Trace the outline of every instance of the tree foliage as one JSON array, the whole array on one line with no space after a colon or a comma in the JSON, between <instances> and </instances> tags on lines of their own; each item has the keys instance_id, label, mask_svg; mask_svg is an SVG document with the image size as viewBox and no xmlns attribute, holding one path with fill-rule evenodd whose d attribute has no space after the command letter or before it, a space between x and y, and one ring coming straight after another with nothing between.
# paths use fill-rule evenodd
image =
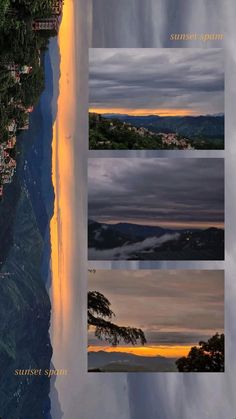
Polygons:
<instances>
[{"instance_id":1,"label":"tree foliage","mask_svg":"<svg viewBox=\"0 0 236 419\"><path fill-rule=\"evenodd\" d=\"M159 129L153 125L142 125L136 121L136 126L116 118L107 118L99 114L89 113L89 145L90 149L102 150L125 149L132 150L151 149L183 149L184 147L179 140L185 139L186 135L180 133L174 124L175 118L171 122L170 118L165 122L166 126ZM195 134L192 133L193 129L191 126L191 134L187 135L187 144L195 149L224 149L224 141L222 137L215 134L211 136L204 134L197 134L197 129L194 130ZM163 142L160 132L169 133L179 132L177 138L179 144ZM209 124L209 121L205 121L200 120L199 123L202 129ZM219 128L211 126L217 132ZM136 128L143 129L140 131ZM210 127L207 131L211 131ZM187 129L188 125L184 127Z\"/></svg>"},{"instance_id":2,"label":"tree foliage","mask_svg":"<svg viewBox=\"0 0 236 419\"><path fill-rule=\"evenodd\" d=\"M52 13L52 0L0 0L0 101L0 142L5 142L8 138L8 127L14 118L18 128L22 128L27 117L26 113L28 108L37 104L44 87L43 53L47 48L50 36L54 34L50 31L34 31L32 28L32 22L35 17L50 17ZM30 74L25 74L18 70L26 65L31 68ZM12 70L15 69L15 77Z\"/></svg>"},{"instance_id":3,"label":"tree foliage","mask_svg":"<svg viewBox=\"0 0 236 419\"><path fill-rule=\"evenodd\" d=\"M89 329L91 326L95 327L95 336L99 339L106 341L113 346L117 346L122 341L127 344L135 345L139 340L142 345L146 344L146 339L144 333L141 329L115 325L111 320L115 315L110 307L111 305L108 299L104 295L99 292L95 291L89 291L88 294L88 325Z\"/></svg>"},{"instance_id":4,"label":"tree foliage","mask_svg":"<svg viewBox=\"0 0 236 419\"><path fill-rule=\"evenodd\" d=\"M224 334L219 334L217 333L206 342L202 341L199 342L199 346L192 347L187 357L182 357L176 361L177 368L181 372L224 372Z\"/></svg>"},{"instance_id":5,"label":"tree foliage","mask_svg":"<svg viewBox=\"0 0 236 419\"><path fill-rule=\"evenodd\" d=\"M125 124L118 119L114 119L110 120L105 118L100 115L89 114L89 143L90 149L136 149L157 149L163 148L162 140L158 134L153 136L146 134L142 136L134 130L135 128Z\"/></svg>"}]
</instances>

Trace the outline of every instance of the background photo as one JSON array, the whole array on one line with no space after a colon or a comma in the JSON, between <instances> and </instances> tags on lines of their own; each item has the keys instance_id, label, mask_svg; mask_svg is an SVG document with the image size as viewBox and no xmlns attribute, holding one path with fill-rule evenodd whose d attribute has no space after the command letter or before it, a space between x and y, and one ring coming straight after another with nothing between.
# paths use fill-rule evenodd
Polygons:
<instances>
[{"instance_id":1,"label":"background photo","mask_svg":"<svg viewBox=\"0 0 236 419\"><path fill-rule=\"evenodd\" d=\"M188 158L89 158L88 181L88 254L89 260L224 260L224 159Z\"/></svg>"},{"instance_id":2,"label":"background photo","mask_svg":"<svg viewBox=\"0 0 236 419\"><path fill-rule=\"evenodd\" d=\"M223 49L206 50L197 48L157 49L121 49L103 49L99 48L89 50L89 148L95 150L131 150L154 149L165 150L224 149L224 74Z\"/></svg>"},{"instance_id":3,"label":"background photo","mask_svg":"<svg viewBox=\"0 0 236 419\"><path fill-rule=\"evenodd\" d=\"M224 272L207 270L144 270L98 270L89 272L88 289L88 372L94 372L220 372L224 371ZM205 342L204 346L198 342Z\"/></svg>"}]
</instances>

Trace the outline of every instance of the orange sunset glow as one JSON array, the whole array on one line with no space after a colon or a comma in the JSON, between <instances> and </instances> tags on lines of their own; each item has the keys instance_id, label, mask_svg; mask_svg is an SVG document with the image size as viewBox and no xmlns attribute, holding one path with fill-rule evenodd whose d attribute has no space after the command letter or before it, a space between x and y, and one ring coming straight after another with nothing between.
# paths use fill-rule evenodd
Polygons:
<instances>
[{"instance_id":1,"label":"orange sunset glow","mask_svg":"<svg viewBox=\"0 0 236 419\"><path fill-rule=\"evenodd\" d=\"M52 179L55 193L54 214L50 224L51 244L51 259L52 281L51 293L52 307L52 341L54 347L60 347L60 343L65 336L70 317L71 299L71 288L69 285L72 272L71 264L73 240L73 231L72 218L74 178L73 173L74 168L73 159L72 127L73 127L74 110L76 109L75 96L75 78L76 72L74 68L75 64L74 55L75 48L74 39L74 6L72 0L67 0L64 4L62 21L60 26L58 39L60 52L60 72L58 106L57 116L53 127L52 158Z\"/></svg>"},{"instance_id":2,"label":"orange sunset glow","mask_svg":"<svg viewBox=\"0 0 236 419\"><path fill-rule=\"evenodd\" d=\"M185 221L187 222L167 221L152 220L148 219L146 220L140 219L131 219L133 220L128 220L129 224L135 224L151 226L159 226L167 228L175 228L179 229L192 228L204 229L209 228L213 226L217 228L221 228L224 229L224 222L213 222L209 221L209 222L197 222L191 221L193 222ZM123 220L124 219L116 219L112 220L103 218L101 220L98 216L97 221L102 222L109 224L115 224L125 222L127 222L127 219Z\"/></svg>"},{"instance_id":3,"label":"orange sunset glow","mask_svg":"<svg viewBox=\"0 0 236 419\"><path fill-rule=\"evenodd\" d=\"M126 346L128 347L121 346L117 347L101 346L91 346L87 349L91 352L105 351L106 352L117 352L128 353L141 356L150 357L163 356L167 358L178 358L187 355L193 345L187 346L175 345L177 346Z\"/></svg>"},{"instance_id":4,"label":"orange sunset glow","mask_svg":"<svg viewBox=\"0 0 236 419\"><path fill-rule=\"evenodd\" d=\"M126 114L136 116L158 115L161 116L196 116L200 114L200 112L193 111L192 109L162 109L164 108L156 109L143 109L113 108L91 108L90 107L89 112L93 113L104 114Z\"/></svg>"}]
</instances>

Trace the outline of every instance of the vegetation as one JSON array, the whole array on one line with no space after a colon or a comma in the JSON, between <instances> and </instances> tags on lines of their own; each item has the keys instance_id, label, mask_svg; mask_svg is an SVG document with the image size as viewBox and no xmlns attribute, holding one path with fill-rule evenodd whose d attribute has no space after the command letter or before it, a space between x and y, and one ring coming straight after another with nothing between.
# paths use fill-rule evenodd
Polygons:
<instances>
[{"instance_id":1,"label":"vegetation","mask_svg":"<svg viewBox=\"0 0 236 419\"><path fill-rule=\"evenodd\" d=\"M0 101L0 142L5 142L9 137L8 126L14 119L18 128L24 127L27 117L27 108L36 105L40 95L44 87L44 74L43 67L41 63L42 54L46 49L50 37L56 34L51 31L41 32L32 30L32 20L37 17L50 17L52 14L52 0L0 0ZM30 73L26 74L19 70L26 65L32 68Z\"/></svg>"},{"instance_id":2,"label":"vegetation","mask_svg":"<svg viewBox=\"0 0 236 419\"><path fill-rule=\"evenodd\" d=\"M93 326L95 329L95 336L99 339L106 341L113 346L117 346L122 340L127 344L135 345L139 341L143 345L147 342L144 334L142 330L136 328L119 326L111 322L111 318L115 316L113 312L110 307L110 303L108 299L102 294L96 291L88 292L88 326L89 328Z\"/></svg>"},{"instance_id":3,"label":"vegetation","mask_svg":"<svg viewBox=\"0 0 236 419\"><path fill-rule=\"evenodd\" d=\"M8 140L16 136L18 130L28 127L29 113L37 103L44 88L44 82L43 55L47 47L50 36L56 35L56 31L33 31L33 19L53 16L53 0L0 0L0 135L1 155L6 152L9 154L8 145ZM1 159L2 163L0 169L0 177L1 197L3 192L2 187L5 183L10 183L15 172L7 166L8 162Z\"/></svg>"},{"instance_id":4,"label":"vegetation","mask_svg":"<svg viewBox=\"0 0 236 419\"><path fill-rule=\"evenodd\" d=\"M0 315L1 319L0 326L0 368L1 372L0 389L0 417L9 419L24 418L42 419L49 410L49 401L50 381L48 377L42 375L36 378L26 375L19 378L15 376L15 369L49 369L52 352L49 335L50 309L50 300L42 276L42 257L44 246L44 239L45 231L39 231L37 220L37 216L33 210L31 200L22 187L24 181L19 173L15 177L14 181L8 188L5 194L5 198L0 205ZM19 165L24 164L24 159L19 155Z\"/></svg>"},{"instance_id":5,"label":"vegetation","mask_svg":"<svg viewBox=\"0 0 236 419\"><path fill-rule=\"evenodd\" d=\"M224 143L222 138L212 138L201 136L195 136L197 137L193 137L189 140L192 147L193 145L194 149L205 150L220 150L224 149Z\"/></svg>"},{"instance_id":6,"label":"vegetation","mask_svg":"<svg viewBox=\"0 0 236 419\"><path fill-rule=\"evenodd\" d=\"M224 372L224 334L219 334L217 333L206 342L203 341L199 342L199 346L197 348L196 346L192 347L187 357L183 357L177 360L176 363L177 367L180 372Z\"/></svg>"},{"instance_id":7,"label":"vegetation","mask_svg":"<svg viewBox=\"0 0 236 419\"><path fill-rule=\"evenodd\" d=\"M130 130L132 127L124 123L117 119L109 120L98 115L90 114L89 117L89 143L90 149L102 149L113 150L126 149L130 150L134 149L160 149L165 148L162 143L161 137L157 135L152 136L147 133L143 136L133 130Z\"/></svg>"},{"instance_id":8,"label":"vegetation","mask_svg":"<svg viewBox=\"0 0 236 419\"><path fill-rule=\"evenodd\" d=\"M223 137L224 125L224 117L205 116L199 117L175 117L141 116L117 115L105 117L94 113L89 113L89 139L90 149L107 149L121 149L138 150L147 149L151 150L156 149L184 149L188 148L197 149L215 150L224 148L224 141ZM163 136L174 135L174 141L168 141Z\"/></svg>"},{"instance_id":9,"label":"vegetation","mask_svg":"<svg viewBox=\"0 0 236 419\"><path fill-rule=\"evenodd\" d=\"M22 21L26 22L31 20L39 16L42 17L50 17L52 13L52 0L0 0L0 9L1 13L0 22L0 30L4 30L5 33L12 29L12 27L20 28Z\"/></svg>"}]
</instances>

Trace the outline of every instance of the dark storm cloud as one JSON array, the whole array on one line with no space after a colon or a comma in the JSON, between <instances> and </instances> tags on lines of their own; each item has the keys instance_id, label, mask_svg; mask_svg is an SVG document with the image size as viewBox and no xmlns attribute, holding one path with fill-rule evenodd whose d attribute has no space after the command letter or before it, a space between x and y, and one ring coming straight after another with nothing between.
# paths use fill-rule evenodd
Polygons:
<instances>
[{"instance_id":1,"label":"dark storm cloud","mask_svg":"<svg viewBox=\"0 0 236 419\"><path fill-rule=\"evenodd\" d=\"M177 49L173 50L163 49L122 49L118 50L96 49L90 49L90 107L103 108L154 109L164 108L179 109L187 109L199 113L212 113L223 112L223 92L224 88L223 59L222 51L218 49L205 50L195 49Z\"/></svg>"},{"instance_id":2,"label":"dark storm cloud","mask_svg":"<svg viewBox=\"0 0 236 419\"><path fill-rule=\"evenodd\" d=\"M128 222L138 220L144 224L148 222L152 223L165 222L182 222L186 223L197 222L218 223L224 221L224 164L223 159L198 159L194 158L184 159L168 159L164 158L150 159L142 159L94 158L89 160L89 217L101 221L109 221L124 220Z\"/></svg>"},{"instance_id":3,"label":"dark storm cloud","mask_svg":"<svg viewBox=\"0 0 236 419\"><path fill-rule=\"evenodd\" d=\"M216 331L224 329L224 278L223 271L210 271L152 270L129 271L115 270L102 270L89 275L89 289L101 291L109 300L116 315L116 320L121 324L143 328L149 345L166 345L195 344L200 340L209 338ZM97 342L92 333L89 337L90 344Z\"/></svg>"}]
</instances>

